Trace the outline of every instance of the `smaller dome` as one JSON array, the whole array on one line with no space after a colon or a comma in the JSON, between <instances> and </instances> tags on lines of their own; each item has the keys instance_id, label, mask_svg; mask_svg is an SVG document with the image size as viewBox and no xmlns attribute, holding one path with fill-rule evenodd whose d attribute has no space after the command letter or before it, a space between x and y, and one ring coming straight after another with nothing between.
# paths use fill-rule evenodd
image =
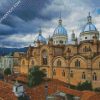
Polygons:
<instances>
[{"instance_id":1,"label":"smaller dome","mask_svg":"<svg viewBox=\"0 0 100 100\"><path fill-rule=\"evenodd\" d=\"M36 37L35 41L39 41L40 42L46 43L46 39L43 37L41 33L38 33L40 34Z\"/></svg>"},{"instance_id":2,"label":"smaller dome","mask_svg":"<svg viewBox=\"0 0 100 100\"><path fill-rule=\"evenodd\" d=\"M97 30L94 24L90 23L87 23L83 30L83 32L92 31L97 31Z\"/></svg>"},{"instance_id":3,"label":"smaller dome","mask_svg":"<svg viewBox=\"0 0 100 100\"><path fill-rule=\"evenodd\" d=\"M62 25L57 25L59 26L55 29L54 34L55 35L67 35L67 31L66 30Z\"/></svg>"}]
</instances>

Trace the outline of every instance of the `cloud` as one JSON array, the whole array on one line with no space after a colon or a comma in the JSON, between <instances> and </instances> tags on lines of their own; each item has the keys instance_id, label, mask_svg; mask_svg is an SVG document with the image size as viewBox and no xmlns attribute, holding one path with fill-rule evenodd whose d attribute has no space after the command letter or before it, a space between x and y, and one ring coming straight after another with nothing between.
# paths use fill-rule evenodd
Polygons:
<instances>
[{"instance_id":1,"label":"cloud","mask_svg":"<svg viewBox=\"0 0 100 100\"><path fill-rule=\"evenodd\" d=\"M42 27L44 37L48 38L50 34L51 37L53 33L58 24L58 20L61 12L63 23L63 25L66 29L68 33L69 38L69 40L73 29L74 31L75 29L76 36L78 37L83 28L87 21L87 16L89 11L92 13L93 17L93 22L97 27L100 32L100 20L99 22L100 16L100 10L99 5L100 7L100 1L98 0L61 0L63 1L59 0L21 0L21 4L3 21L0 25L0 34L1 44L8 46L20 46L18 47L29 45L29 44L34 42L34 40L37 35L40 26L41 27ZM15 0L0 0L0 17L2 17L5 12L6 12L12 7L15 2ZM15 45L12 44L17 44Z\"/></svg>"}]
</instances>

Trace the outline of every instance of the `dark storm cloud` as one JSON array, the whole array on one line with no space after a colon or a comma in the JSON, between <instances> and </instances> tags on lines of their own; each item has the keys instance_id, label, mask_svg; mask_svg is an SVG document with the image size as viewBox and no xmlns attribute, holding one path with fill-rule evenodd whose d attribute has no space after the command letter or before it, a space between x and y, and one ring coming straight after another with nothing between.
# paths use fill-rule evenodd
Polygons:
<instances>
[{"instance_id":1,"label":"dark storm cloud","mask_svg":"<svg viewBox=\"0 0 100 100\"><path fill-rule=\"evenodd\" d=\"M21 2L14 10L5 20L4 19L0 25L0 36L1 44L8 46L19 46L19 47L23 45L27 45L28 44L25 40L25 42L21 41L22 39L25 35L34 34L38 31L40 26L46 29L46 27L53 28L55 28L53 21L58 20L59 15L60 11L62 11L62 15L67 24L71 27L73 27L72 25L77 25L76 19L79 19L80 24L82 24L82 19L80 18L81 16L81 12L78 10L84 11L79 8L81 7L82 8L81 4L83 4L83 8L85 9L84 12L88 13L87 11L88 7L95 9L95 7L99 7L100 6L100 2L99 0L64 0L20 0ZM0 18L12 7L17 0L0 0ZM15 35L17 37L14 42L13 39L12 35ZM74 22L72 20L76 15L76 18ZM100 15L100 11L98 8L97 11ZM21 36L20 40L18 35L22 35L22 38ZM71 5L71 8L68 8L69 5ZM7 38L11 36L12 38ZM47 30L48 32L49 34L49 30ZM72 2L70 3L69 1L70 1ZM82 15L83 17L81 18L85 17ZM70 26L70 22L71 24L71 26ZM9 40L11 39L11 41ZM18 40L16 40L17 38ZM17 41L19 40L19 42ZM66 6L63 6L64 5ZM72 8L74 9L71 9ZM71 22L72 21L72 24Z\"/></svg>"},{"instance_id":2,"label":"dark storm cloud","mask_svg":"<svg viewBox=\"0 0 100 100\"><path fill-rule=\"evenodd\" d=\"M6 25L0 24L0 35L10 35L16 32L16 30L15 30L11 27Z\"/></svg>"},{"instance_id":3,"label":"dark storm cloud","mask_svg":"<svg viewBox=\"0 0 100 100\"><path fill-rule=\"evenodd\" d=\"M46 6L46 4L50 3L49 0L21 0L22 3L20 5L15 11L13 14L17 15L19 17L24 20L28 21L29 20L33 20L31 19L37 18L44 17L40 15L42 14L40 14L42 9Z\"/></svg>"},{"instance_id":4,"label":"dark storm cloud","mask_svg":"<svg viewBox=\"0 0 100 100\"><path fill-rule=\"evenodd\" d=\"M0 30L1 28L0 33L0 35L5 35L16 34L20 33L24 34L32 32L33 33L34 33L39 29L37 29L40 25L42 23L39 23L39 25L35 22L34 21L35 17L36 18L44 20L48 20L50 18L48 17L43 17L45 16L41 15L41 11L46 5L47 4L49 3L49 0L21 0L21 2L18 6L18 7L14 9L14 10L11 14L7 16L7 18L3 20L1 25L3 25L3 29L1 26ZM4 0L5 2L2 3L2 7L0 8L2 8L0 12L0 17L2 17L5 13L6 12L14 5L15 1L15 0L9 0L11 2L8 2L8 0ZM7 28L6 25L9 27L11 28L9 29ZM4 10L3 8L4 6ZM17 1L19 0L16 0Z\"/></svg>"},{"instance_id":5,"label":"dark storm cloud","mask_svg":"<svg viewBox=\"0 0 100 100\"><path fill-rule=\"evenodd\" d=\"M49 2L50 4L49 0L20 0L21 2L17 8L11 13L16 16L17 16L26 21L33 20L35 18L40 18L45 17L41 15L41 11ZM1 11L5 12L9 10L7 9L9 9L13 6L15 1L14 0L10 0L10 4L8 1L9 0L5 0L6 2L7 3L3 4L4 6L4 10ZM19 0L15 0L17 1ZM45 18L47 18L46 16Z\"/></svg>"}]
</instances>

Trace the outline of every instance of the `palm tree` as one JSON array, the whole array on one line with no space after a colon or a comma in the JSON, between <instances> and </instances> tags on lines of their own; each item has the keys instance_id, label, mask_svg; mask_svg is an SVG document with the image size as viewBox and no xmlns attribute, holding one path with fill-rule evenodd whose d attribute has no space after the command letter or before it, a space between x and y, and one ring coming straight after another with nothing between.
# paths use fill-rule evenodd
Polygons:
<instances>
[{"instance_id":1,"label":"palm tree","mask_svg":"<svg viewBox=\"0 0 100 100\"><path fill-rule=\"evenodd\" d=\"M35 66L29 70L28 79L28 86L30 87L38 85L41 83L46 75L44 71L40 70L41 69L37 66Z\"/></svg>"}]
</instances>

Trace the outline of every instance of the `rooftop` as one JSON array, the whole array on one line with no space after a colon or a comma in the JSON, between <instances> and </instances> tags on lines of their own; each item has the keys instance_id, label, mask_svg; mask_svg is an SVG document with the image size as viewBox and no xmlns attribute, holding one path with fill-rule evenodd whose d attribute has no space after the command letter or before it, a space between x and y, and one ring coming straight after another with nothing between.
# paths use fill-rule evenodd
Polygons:
<instances>
[{"instance_id":1,"label":"rooftop","mask_svg":"<svg viewBox=\"0 0 100 100\"><path fill-rule=\"evenodd\" d=\"M83 91L74 90L70 89L65 86L65 83L58 80L51 80L53 81L49 81L48 84L48 95L51 95L56 93L60 91L65 92L63 93L74 95L82 98L80 99L82 100L99 100L100 96L100 93L98 93L87 91L85 91L81 92ZM36 100L45 100L45 84L42 84L38 86L33 88L25 88L25 92L30 98L30 100L33 100L33 98ZM17 100L16 96L13 94L12 89L12 84L6 83L2 81L0 81L0 91L3 91L1 92L0 93L0 100ZM5 95L6 93L6 97Z\"/></svg>"}]
</instances>

